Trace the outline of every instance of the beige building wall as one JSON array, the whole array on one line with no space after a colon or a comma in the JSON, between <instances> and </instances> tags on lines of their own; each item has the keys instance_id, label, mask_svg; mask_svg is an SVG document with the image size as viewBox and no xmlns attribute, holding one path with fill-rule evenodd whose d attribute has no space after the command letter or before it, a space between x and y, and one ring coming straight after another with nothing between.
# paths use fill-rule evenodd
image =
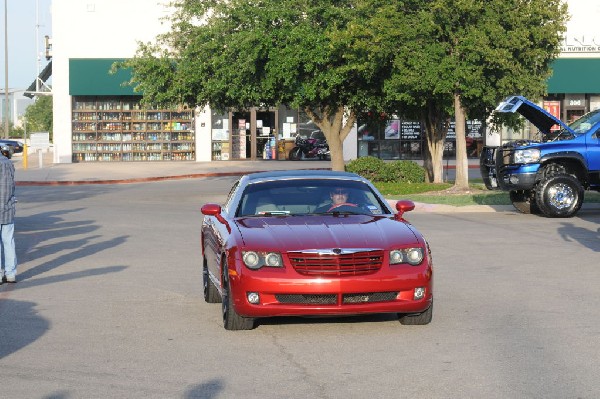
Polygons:
<instances>
[{"instance_id":1,"label":"beige building wall","mask_svg":"<svg viewBox=\"0 0 600 399\"><path fill-rule=\"evenodd\" d=\"M170 14L167 5L168 1L152 0L52 0L52 12L53 74L52 79L54 102L54 163L72 163L71 100L69 93L69 58L131 58L135 53L138 41L153 41L157 34L165 31L169 28L163 18Z\"/></svg>"}]
</instances>

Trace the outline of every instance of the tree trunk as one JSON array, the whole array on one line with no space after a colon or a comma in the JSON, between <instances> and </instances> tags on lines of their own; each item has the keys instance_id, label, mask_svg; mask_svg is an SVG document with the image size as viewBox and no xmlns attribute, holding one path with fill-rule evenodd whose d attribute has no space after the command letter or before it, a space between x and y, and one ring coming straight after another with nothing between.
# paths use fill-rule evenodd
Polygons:
<instances>
[{"instance_id":1,"label":"tree trunk","mask_svg":"<svg viewBox=\"0 0 600 399\"><path fill-rule=\"evenodd\" d=\"M421 116L421 121L424 126L427 147L424 153L424 167L426 172L426 176L429 182L436 183L443 183L443 154L445 142L445 138L448 130L449 123L449 119L445 113L435 107L435 102L427 102L427 111Z\"/></svg>"},{"instance_id":2,"label":"tree trunk","mask_svg":"<svg viewBox=\"0 0 600 399\"><path fill-rule=\"evenodd\" d=\"M456 124L455 128L456 136L456 177L454 187L456 189L465 190L469 188L468 173L468 164L466 142L466 136L465 132L466 126L466 116L461 104L460 96L458 94L454 94L454 100L455 118Z\"/></svg>"},{"instance_id":3,"label":"tree trunk","mask_svg":"<svg viewBox=\"0 0 600 399\"><path fill-rule=\"evenodd\" d=\"M346 112L342 106L335 108L326 107L317 109L306 107L305 112L311 119L321 130L324 134L328 143L331 156L331 169L337 171L345 171L345 164L343 156L343 143L356 121L356 114L350 111Z\"/></svg>"}]
</instances>

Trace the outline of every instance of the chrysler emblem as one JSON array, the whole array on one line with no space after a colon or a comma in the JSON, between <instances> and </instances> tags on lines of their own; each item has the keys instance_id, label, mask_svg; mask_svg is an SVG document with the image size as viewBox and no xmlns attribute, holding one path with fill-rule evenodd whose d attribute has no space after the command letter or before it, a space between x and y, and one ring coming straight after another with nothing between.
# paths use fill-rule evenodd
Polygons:
<instances>
[{"instance_id":1,"label":"chrysler emblem","mask_svg":"<svg viewBox=\"0 0 600 399\"><path fill-rule=\"evenodd\" d=\"M342 253L342 250L339 248L335 248L331 251L335 254L338 255Z\"/></svg>"}]
</instances>

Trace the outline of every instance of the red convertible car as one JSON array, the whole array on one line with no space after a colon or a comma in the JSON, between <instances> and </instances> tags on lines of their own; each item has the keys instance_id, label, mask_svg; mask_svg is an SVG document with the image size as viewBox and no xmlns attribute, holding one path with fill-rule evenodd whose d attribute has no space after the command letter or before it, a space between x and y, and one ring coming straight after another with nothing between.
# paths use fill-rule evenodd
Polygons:
<instances>
[{"instance_id":1,"label":"red convertible car","mask_svg":"<svg viewBox=\"0 0 600 399\"><path fill-rule=\"evenodd\" d=\"M228 330L245 330L254 328L256 318L280 316L351 315L374 313L395 313L402 324L428 324L432 319L433 294L432 261L428 243L415 227L403 218L403 213L415 209L411 201L397 201L395 214L384 198L369 181L357 175L343 172L300 170L249 174L241 178L234 184L224 205L208 204L203 206L202 238L204 298L209 303L221 302L224 327Z\"/></svg>"}]
</instances>

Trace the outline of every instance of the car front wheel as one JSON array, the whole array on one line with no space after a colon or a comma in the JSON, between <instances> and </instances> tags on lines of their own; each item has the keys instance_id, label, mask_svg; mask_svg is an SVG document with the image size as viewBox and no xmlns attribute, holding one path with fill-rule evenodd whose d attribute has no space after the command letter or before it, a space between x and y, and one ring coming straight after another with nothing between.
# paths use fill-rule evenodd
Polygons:
<instances>
[{"instance_id":1,"label":"car front wheel","mask_svg":"<svg viewBox=\"0 0 600 399\"><path fill-rule=\"evenodd\" d=\"M210 303L217 303L221 302L221 298L215 286L210 279L206 259L204 259L203 266L203 291L205 302Z\"/></svg>"},{"instance_id":2,"label":"car front wheel","mask_svg":"<svg viewBox=\"0 0 600 399\"><path fill-rule=\"evenodd\" d=\"M224 328L227 330L250 330L254 328L254 319L240 316L234 309L229 279L228 278L224 280L223 294L222 307Z\"/></svg>"},{"instance_id":3,"label":"car front wheel","mask_svg":"<svg viewBox=\"0 0 600 399\"><path fill-rule=\"evenodd\" d=\"M429 308L425 311L421 313L417 314L398 314L399 322L403 325L427 325L432 321L433 301Z\"/></svg>"},{"instance_id":4,"label":"car front wheel","mask_svg":"<svg viewBox=\"0 0 600 399\"><path fill-rule=\"evenodd\" d=\"M552 217L560 217L564 218L573 216L578 212L582 205L584 196L584 190L582 185L574 176L567 174L554 174L546 178L539 183L536 189L536 201L542 212L545 216Z\"/></svg>"}]
</instances>

